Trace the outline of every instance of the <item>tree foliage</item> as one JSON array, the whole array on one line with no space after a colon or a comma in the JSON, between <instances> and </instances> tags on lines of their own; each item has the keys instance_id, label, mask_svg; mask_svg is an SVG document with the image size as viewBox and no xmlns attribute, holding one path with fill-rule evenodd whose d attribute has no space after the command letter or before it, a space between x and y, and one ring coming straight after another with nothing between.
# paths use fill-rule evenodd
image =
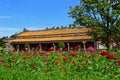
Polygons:
<instances>
[{"instance_id":1,"label":"tree foliage","mask_svg":"<svg viewBox=\"0 0 120 80\"><path fill-rule=\"evenodd\" d=\"M7 37L4 37L0 38L0 46L5 47L5 43L4 39L5 41Z\"/></svg>"},{"instance_id":2,"label":"tree foliage","mask_svg":"<svg viewBox=\"0 0 120 80\"><path fill-rule=\"evenodd\" d=\"M80 4L75 6L74 8L72 7L70 7L70 13L69 11L70 18L71 16L74 20L74 23L72 24L79 26L86 27L90 27L92 30L88 33L93 36L95 40L103 40L101 41L106 42L111 38L115 38L118 42L120 39L120 34L119 36L120 32L120 0L80 0Z\"/></svg>"},{"instance_id":3,"label":"tree foliage","mask_svg":"<svg viewBox=\"0 0 120 80\"><path fill-rule=\"evenodd\" d=\"M25 28L24 27L23 32L25 32L29 31L29 30Z\"/></svg>"},{"instance_id":4,"label":"tree foliage","mask_svg":"<svg viewBox=\"0 0 120 80\"><path fill-rule=\"evenodd\" d=\"M11 34L10 39L15 39L17 37L18 33L16 33L12 35Z\"/></svg>"},{"instance_id":5,"label":"tree foliage","mask_svg":"<svg viewBox=\"0 0 120 80\"><path fill-rule=\"evenodd\" d=\"M65 45L63 41L60 41L58 45L60 49L61 48L65 48Z\"/></svg>"},{"instance_id":6,"label":"tree foliage","mask_svg":"<svg viewBox=\"0 0 120 80\"><path fill-rule=\"evenodd\" d=\"M25 43L25 46L23 47L28 48L30 47L29 43Z\"/></svg>"}]
</instances>

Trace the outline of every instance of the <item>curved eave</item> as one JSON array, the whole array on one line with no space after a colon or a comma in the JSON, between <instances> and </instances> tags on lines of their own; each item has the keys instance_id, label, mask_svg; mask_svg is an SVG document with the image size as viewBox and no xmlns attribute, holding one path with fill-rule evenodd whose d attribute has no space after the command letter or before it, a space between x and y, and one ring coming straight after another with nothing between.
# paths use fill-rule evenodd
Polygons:
<instances>
[{"instance_id":1,"label":"curved eave","mask_svg":"<svg viewBox=\"0 0 120 80\"><path fill-rule=\"evenodd\" d=\"M82 40L80 41L85 40L92 40L94 39L90 36L73 36L71 37L57 37L43 38L36 38L22 39L18 39L10 40L7 42L15 43L28 42L48 42L61 41L73 41Z\"/></svg>"}]
</instances>

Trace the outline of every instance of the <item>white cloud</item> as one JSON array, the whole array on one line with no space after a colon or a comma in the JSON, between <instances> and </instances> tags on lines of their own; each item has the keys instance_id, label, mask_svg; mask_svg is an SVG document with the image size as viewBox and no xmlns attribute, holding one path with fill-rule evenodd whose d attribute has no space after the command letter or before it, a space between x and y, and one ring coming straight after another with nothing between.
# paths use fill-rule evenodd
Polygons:
<instances>
[{"instance_id":1,"label":"white cloud","mask_svg":"<svg viewBox=\"0 0 120 80\"><path fill-rule=\"evenodd\" d=\"M18 27L6 27L2 26L4 27L0 26L0 37L6 36L10 36L9 37L17 32L18 33L22 31L23 30L22 26L20 29L20 27L16 28ZM43 30L42 27L32 26L30 27L24 27L28 30Z\"/></svg>"},{"instance_id":2,"label":"white cloud","mask_svg":"<svg viewBox=\"0 0 120 80\"><path fill-rule=\"evenodd\" d=\"M7 36L12 36L10 35L17 33L15 32L20 32L20 29L19 28L11 27L1 27L0 25L0 37Z\"/></svg>"},{"instance_id":3,"label":"white cloud","mask_svg":"<svg viewBox=\"0 0 120 80\"><path fill-rule=\"evenodd\" d=\"M8 19L13 18L15 17L7 16L0 16L0 19Z\"/></svg>"}]
</instances>

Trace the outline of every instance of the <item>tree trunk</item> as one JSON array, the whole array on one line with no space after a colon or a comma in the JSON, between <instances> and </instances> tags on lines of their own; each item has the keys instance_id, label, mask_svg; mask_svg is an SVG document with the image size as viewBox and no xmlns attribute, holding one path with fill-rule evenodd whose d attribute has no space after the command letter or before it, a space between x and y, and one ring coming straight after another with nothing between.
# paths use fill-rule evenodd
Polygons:
<instances>
[{"instance_id":1,"label":"tree trunk","mask_svg":"<svg viewBox=\"0 0 120 80\"><path fill-rule=\"evenodd\" d=\"M110 48L109 47L109 43L107 42L106 44L108 52Z\"/></svg>"},{"instance_id":2,"label":"tree trunk","mask_svg":"<svg viewBox=\"0 0 120 80\"><path fill-rule=\"evenodd\" d=\"M107 27L107 34L106 32L107 36L107 42L106 40L107 43L106 44L108 52L110 48L109 45L109 39L110 35L109 31L109 27Z\"/></svg>"}]
</instances>

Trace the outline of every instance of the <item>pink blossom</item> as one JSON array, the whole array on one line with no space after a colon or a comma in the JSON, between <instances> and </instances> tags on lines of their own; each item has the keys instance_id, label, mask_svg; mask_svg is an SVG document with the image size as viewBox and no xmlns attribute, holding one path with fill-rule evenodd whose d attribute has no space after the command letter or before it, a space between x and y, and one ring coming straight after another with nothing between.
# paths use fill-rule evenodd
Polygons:
<instances>
[{"instance_id":1,"label":"pink blossom","mask_svg":"<svg viewBox=\"0 0 120 80\"><path fill-rule=\"evenodd\" d=\"M35 51L33 55L36 56L39 54L36 52Z\"/></svg>"},{"instance_id":2,"label":"pink blossom","mask_svg":"<svg viewBox=\"0 0 120 80\"><path fill-rule=\"evenodd\" d=\"M42 45L40 44L39 43L38 48L42 48Z\"/></svg>"},{"instance_id":3,"label":"pink blossom","mask_svg":"<svg viewBox=\"0 0 120 80\"><path fill-rule=\"evenodd\" d=\"M105 56L109 54L108 52L104 51L103 50L100 54L103 56Z\"/></svg>"},{"instance_id":4,"label":"pink blossom","mask_svg":"<svg viewBox=\"0 0 120 80\"><path fill-rule=\"evenodd\" d=\"M73 52L72 55L73 57L77 56L77 53Z\"/></svg>"},{"instance_id":5,"label":"pink blossom","mask_svg":"<svg viewBox=\"0 0 120 80\"><path fill-rule=\"evenodd\" d=\"M47 53L44 51L40 51L40 53L38 54L43 55Z\"/></svg>"},{"instance_id":6,"label":"pink blossom","mask_svg":"<svg viewBox=\"0 0 120 80\"><path fill-rule=\"evenodd\" d=\"M0 62L4 62L4 60L2 59L0 59Z\"/></svg>"},{"instance_id":7,"label":"pink blossom","mask_svg":"<svg viewBox=\"0 0 120 80\"><path fill-rule=\"evenodd\" d=\"M112 48L117 48L117 46L112 46Z\"/></svg>"},{"instance_id":8,"label":"pink blossom","mask_svg":"<svg viewBox=\"0 0 120 80\"><path fill-rule=\"evenodd\" d=\"M120 42L117 43L120 45Z\"/></svg>"},{"instance_id":9,"label":"pink blossom","mask_svg":"<svg viewBox=\"0 0 120 80\"><path fill-rule=\"evenodd\" d=\"M31 63L31 67L34 68L37 66L33 63Z\"/></svg>"},{"instance_id":10,"label":"pink blossom","mask_svg":"<svg viewBox=\"0 0 120 80\"><path fill-rule=\"evenodd\" d=\"M96 44L101 44L102 42L101 41L97 41Z\"/></svg>"},{"instance_id":11,"label":"pink blossom","mask_svg":"<svg viewBox=\"0 0 120 80\"><path fill-rule=\"evenodd\" d=\"M91 46L89 46L87 50L91 52L95 51L93 50L95 49Z\"/></svg>"},{"instance_id":12,"label":"pink blossom","mask_svg":"<svg viewBox=\"0 0 120 80\"><path fill-rule=\"evenodd\" d=\"M117 58L113 55L108 54L106 57L108 59L113 59L113 60Z\"/></svg>"},{"instance_id":13,"label":"pink blossom","mask_svg":"<svg viewBox=\"0 0 120 80\"><path fill-rule=\"evenodd\" d=\"M32 47L31 50L34 51L35 49L36 48Z\"/></svg>"},{"instance_id":14,"label":"pink blossom","mask_svg":"<svg viewBox=\"0 0 120 80\"><path fill-rule=\"evenodd\" d=\"M116 41L113 39L109 39L108 43L109 42L112 43Z\"/></svg>"},{"instance_id":15,"label":"pink blossom","mask_svg":"<svg viewBox=\"0 0 120 80\"><path fill-rule=\"evenodd\" d=\"M52 47L47 50L49 51L54 51L54 48Z\"/></svg>"}]
</instances>

